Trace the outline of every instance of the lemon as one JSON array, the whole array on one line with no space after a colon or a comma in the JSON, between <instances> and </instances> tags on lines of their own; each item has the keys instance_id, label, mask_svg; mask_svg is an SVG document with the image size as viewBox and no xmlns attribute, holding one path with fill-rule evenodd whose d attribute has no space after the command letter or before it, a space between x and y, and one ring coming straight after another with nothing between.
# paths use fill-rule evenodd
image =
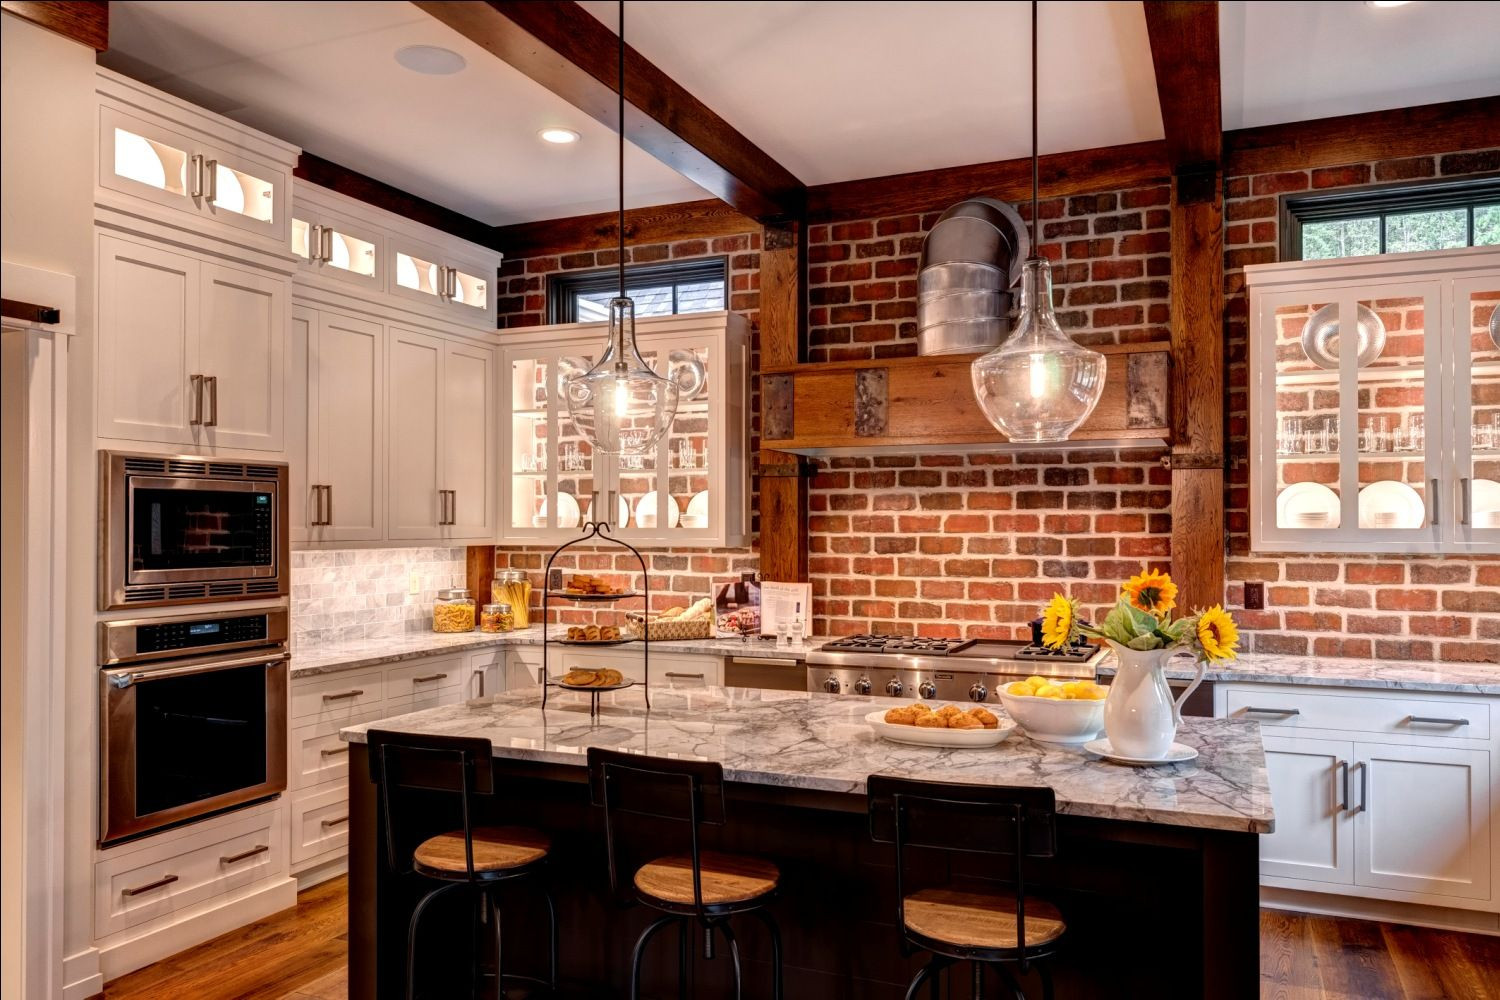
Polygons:
<instances>
[{"instance_id":1,"label":"lemon","mask_svg":"<svg viewBox=\"0 0 1500 1000\"><path fill-rule=\"evenodd\" d=\"M1035 696L1054 699L1060 699L1064 697L1062 689L1055 684L1045 683L1035 690Z\"/></svg>"},{"instance_id":2,"label":"lemon","mask_svg":"<svg viewBox=\"0 0 1500 1000\"><path fill-rule=\"evenodd\" d=\"M1048 685L1049 682L1044 678L1038 675L1032 675L1027 677L1024 683L1035 689Z\"/></svg>"},{"instance_id":3,"label":"lemon","mask_svg":"<svg viewBox=\"0 0 1500 1000\"><path fill-rule=\"evenodd\" d=\"M1029 696L1033 693L1030 685L1024 681L1017 681L1008 685L1006 689L1007 693L1017 696Z\"/></svg>"}]
</instances>

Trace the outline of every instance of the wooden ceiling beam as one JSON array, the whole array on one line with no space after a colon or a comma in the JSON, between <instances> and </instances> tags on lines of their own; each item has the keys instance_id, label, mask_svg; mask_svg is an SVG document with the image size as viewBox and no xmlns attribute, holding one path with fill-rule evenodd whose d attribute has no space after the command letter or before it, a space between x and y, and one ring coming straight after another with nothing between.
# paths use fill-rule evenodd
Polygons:
<instances>
[{"instance_id":1,"label":"wooden ceiling beam","mask_svg":"<svg viewBox=\"0 0 1500 1000\"><path fill-rule=\"evenodd\" d=\"M1222 158L1222 100L1220 76L1218 3L1207 0L1146 0L1144 7L1162 117L1168 158L1174 174L1217 170Z\"/></svg>"},{"instance_id":2,"label":"wooden ceiling beam","mask_svg":"<svg viewBox=\"0 0 1500 1000\"><path fill-rule=\"evenodd\" d=\"M737 210L758 221L774 223L801 219L807 189L795 176L628 44L625 53L626 136L635 144ZM572 0L486 0L482 2L417 2L420 8L609 128L617 128L617 35Z\"/></svg>"},{"instance_id":3,"label":"wooden ceiling beam","mask_svg":"<svg viewBox=\"0 0 1500 1000\"><path fill-rule=\"evenodd\" d=\"M707 239L760 231L762 225L716 198L699 201L629 209L625 214L625 238L629 245L645 245L695 239ZM495 229L495 245L510 258L525 258L613 247L618 241L617 212L606 212L588 215L510 225Z\"/></svg>"},{"instance_id":4,"label":"wooden ceiling beam","mask_svg":"<svg viewBox=\"0 0 1500 1000\"><path fill-rule=\"evenodd\" d=\"M97 53L108 49L109 6L106 0L58 0L54 2L30 2L26 0L3 0L0 4L1 9L77 42L92 47Z\"/></svg>"}]
</instances>

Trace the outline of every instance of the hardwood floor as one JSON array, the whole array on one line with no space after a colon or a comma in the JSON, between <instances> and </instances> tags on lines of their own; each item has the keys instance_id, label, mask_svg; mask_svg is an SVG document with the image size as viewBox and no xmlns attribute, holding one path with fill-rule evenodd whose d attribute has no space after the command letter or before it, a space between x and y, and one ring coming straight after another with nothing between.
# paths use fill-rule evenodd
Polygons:
<instances>
[{"instance_id":1,"label":"hardwood floor","mask_svg":"<svg viewBox=\"0 0 1500 1000\"><path fill-rule=\"evenodd\" d=\"M1261 910L1261 995L1264 1000L1500 1000L1500 937L1456 933L1275 910ZM347 1000L345 879L338 878L301 893L298 906L109 983L103 997L110 1000Z\"/></svg>"}]
</instances>

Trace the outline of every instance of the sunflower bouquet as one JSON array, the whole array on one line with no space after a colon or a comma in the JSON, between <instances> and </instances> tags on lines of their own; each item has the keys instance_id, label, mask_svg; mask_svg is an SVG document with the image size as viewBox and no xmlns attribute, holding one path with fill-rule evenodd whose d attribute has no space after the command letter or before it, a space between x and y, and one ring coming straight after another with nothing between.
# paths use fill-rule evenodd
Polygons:
<instances>
[{"instance_id":1,"label":"sunflower bouquet","mask_svg":"<svg viewBox=\"0 0 1500 1000\"><path fill-rule=\"evenodd\" d=\"M1042 633L1044 645L1058 649L1083 637L1100 638L1132 650L1190 649L1198 661L1217 664L1235 660L1238 647L1238 629L1231 615L1219 605L1173 619L1178 589L1167 573L1147 568L1123 584L1117 602L1101 623L1096 625L1083 621L1076 600L1056 593L1043 611Z\"/></svg>"}]
</instances>

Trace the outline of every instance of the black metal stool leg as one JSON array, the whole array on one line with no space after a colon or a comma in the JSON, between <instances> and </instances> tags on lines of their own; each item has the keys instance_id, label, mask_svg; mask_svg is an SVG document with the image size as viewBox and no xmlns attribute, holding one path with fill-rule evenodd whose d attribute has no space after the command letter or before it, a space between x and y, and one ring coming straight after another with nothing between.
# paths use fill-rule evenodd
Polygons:
<instances>
[{"instance_id":1,"label":"black metal stool leg","mask_svg":"<svg viewBox=\"0 0 1500 1000\"><path fill-rule=\"evenodd\" d=\"M679 973L678 988L679 1000L689 1000L690 938L692 924L684 918L679 925Z\"/></svg>"},{"instance_id":2,"label":"black metal stool leg","mask_svg":"<svg viewBox=\"0 0 1500 1000\"><path fill-rule=\"evenodd\" d=\"M972 1000L983 1000L983 963L976 961L970 962L972 969Z\"/></svg>"},{"instance_id":3,"label":"black metal stool leg","mask_svg":"<svg viewBox=\"0 0 1500 1000\"><path fill-rule=\"evenodd\" d=\"M752 910L752 915L759 919L766 927L770 937L772 954L773 990L773 1000L782 1000L783 994L783 975L782 966L781 943L778 925L770 913L764 909Z\"/></svg>"},{"instance_id":4,"label":"black metal stool leg","mask_svg":"<svg viewBox=\"0 0 1500 1000\"><path fill-rule=\"evenodd\" d=\"M737 941L727 920L719 926L729 946L734 976L735 990L734 994L735 1000L742 1000L742 971Z\"/></svg>"},{"instance_id":5,"label":"black metal stool leg","mask_svg":"<svg viewBox=\"0 0 1500 1000\"><path fill-rule=\"evenodd\" d=\"M906 992L906 1000L915 1000L920 989L924 982L929 982L936 998L937 976L946 964L940 956L934 956L929 962L920 969L914 977Z\"/></svg>"},{"instance_id":6,"label":"black metal stool leg","mask_svg":"<svg viewBox=\"0 0 1500 1000\"><path fill-rule=\"evenodd\" d=\"M1016 1000L1027 1000L1024 992L1012 974L1008 966L1003 963L995 963L994 966L1006 986L1013 994Z\"/></svg>"},{"instance_id":7,"label":"black metal stool leg","mask_svg":"<svg viewBox=\"0 0 1500 1000\"><path fill-rule=\"evenodd\" d=\"M503 979L503 948L502 925L500 903L497 892L485 893L489 905L494 943L495 971L495 1000L503 1000L505 993Z\"/></svg>"},{"instance_id":8,"label":"black metal stool leg","mask_svg":"<svg viewBox=\"0 0 1500 1000\"><path fill-rule=\"evenodd\" d=\"M1053 1000L1054 995L1053 988L1053 983L1049 967L1045 961L1038 961L1035 964L1042 986L1043 996L1043 1000Z\"/></svg>"},{"instance_id":9,"label":"black metal stool leg","mask_svg":"<svg viewBox=\"0 0 1500 1000\"><path fill-rule=\"evenodd\" d=\"M549 923L549 989L555 992L558 987L558 940L559 936L557 916L555 903L552 893L549 888L543 886L542 893L547 906Z\"/></svg>"},{"instance_id":10,"label":"black metal stool leg","mask_svg":"<svg viewBox=\"0 0 1500 1000\"><path fill-rule=\"evenodd\" d=\"M676 920L683 919L675 916L668 915L657 919L642 933L635 946L632 959L631 982L630 996L631 1000L638 1000L640 993L640 976L641 960L646 946L652 936L661 929Z\"/></svg>"},{"instance_id":11,"label":"black metal stool leg","mask_svg":"<svg viewBox=\"0 0 1500 1000\"><path fill-rule=\"evenodd\" d=\"M422 915L429 904L440 895L450 889L462 887L464 883L453 883L441 886L422 897L414 908L409 922L406 961L406 1000L415 1000L415 970L417 929Z\"/></svg>"}]
</instances>

